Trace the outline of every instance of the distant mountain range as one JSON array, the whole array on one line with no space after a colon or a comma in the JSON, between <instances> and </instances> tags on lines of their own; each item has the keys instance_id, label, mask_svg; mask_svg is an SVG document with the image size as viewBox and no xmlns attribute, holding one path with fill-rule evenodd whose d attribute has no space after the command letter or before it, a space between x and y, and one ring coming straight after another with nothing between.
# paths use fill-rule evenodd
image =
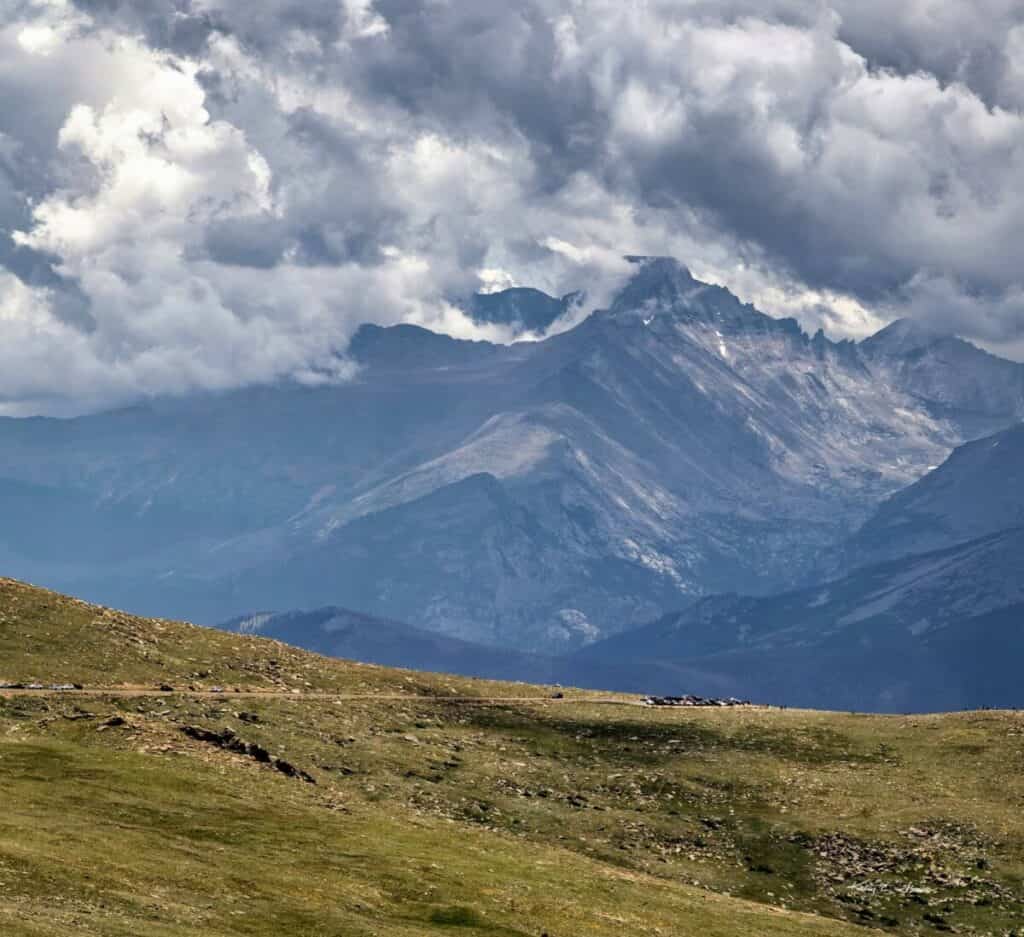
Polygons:
<instances>
[{"instance_id":1,"label":"distant mountain range","mask_svg":"<svg viewBox=\"0 0 1024 937\"><path fill-rule=\"evenodd\" d=\"M697 601L690 608L553 659L515 656L492 662L485 647L428 643L428 653L415 655L415 666L483 675L524 675L641 692L735 693L793 705L885 711L1019 705L1021 698L1018 665L1024 654L1024 429L1020 424L960 447L940 466L881 503L861 529L838 547L840 577L821 585L763 598L720 595ZM864 357L901 372L901 380L918 394L930 393L935 413L947 407L925 362L931 348L940 371L943 359L958 383L957 393L974 402L957 413L962 432L988 427L995 413L1016 420L1018 365L996 359L962 342L898 322L859 347ZM378 639L372 649L350 638L325 644L280 619L275 634L315 649L383 663L412 662L411 652L403 656L401 640ZM986 385L983 376L989 366L1001 377Z\"/></svg>"},{"instance_id":2,"label":"distant mountain range","mask_svg":"<svg viewBox=\"0 0 1024 937\"><path fill-rule=\"evenodd\" d=\"M229 631L264 635L330 656L430 671L502 679L532 679L598 688L660 694L695 692L707 695L746 695L758 700L800 707L868 711L908 711L1019 706L1021 702L1020 663L1024 658L1024 528L1016 528L944 550L869 567L819 586L763 598L723 595L701 599L689 609L555 658L480 645L337 608L241 617L220 626Z\"/></svg>"},{"instance_id":3,"label":"distant mountain range","mask_svg":"<svg viewBox=\"0 0 1024 937\"><path fill-rule=\"evenodd\" d=\"M214 623L261 608L343 607L471 644L562 660L616 637L720 593L767 597L850 575L859 567L965 543L1022 523L1014 487L995 483L1020 468L1024 366L994 357L957 338L899 321L859 344L806 335L793 320L772 319L666 258L632 258L636 272L609 305L560 335L506 345L461 341L412 326L362 327L347 352L360 367L354 381L324 388L283 384L151 402L124 410L73 419L0 419L0 563L6 573L132 610ZM476 298L468 307L473 318L537 335L571 310L578 299L515 289ZM991 453L1002 447L1011 468L990 465Z\"/></svg>"},{"instance_id":4,"label":"distant mountain range","mask_svg":"<svg viewBox=\"0 0 1024 937\"><path fill-rule=\"evenodd\" d=\"M666 691L682 684L711 692L744 692L791 705L876 711L1024 705L1020 670L1024 650L1024 426L1020 425L961 446L938 468L885 502L839 551L848 573L820 584L767 597L720 595L705 598L685 610L582 649L574 657L565 678L622 689Z\"/></svg>"},{"instance_id":5,"label":"distant mountain range","mask_svg":"<svg viewBox=\"0 0 1024 937\"><path fill-rule=\"evenodd\" d=\"M794 706L884 711L1021 705L1020 661L1024 660L1024 490L1020 483L1024 426L964 445L933 473L886 502L848 543L846 553L855 556L869 536L897 555L814 586L763 597L722 594L699 599L686 608L553 659L474 645L338 609L255 617L225 625L230 630L252 630L334 656L483 676L534 674L537 679L644 693L692 692L748 696ZM919 511L907 522L908 503Z\"/></svg>"},{"instance_id":6,"label":"distant mountain range","mask_svg":"<svg viewBox=\"0 0 1024 937\"><path fill-rule=\"evenodd\" d=\"M228 631L271 638L328 656L431 672L457 674L500 680L516 680L531 673L538 679L547 679L555 671L554 661L526 653L475 644L392 621L376 618L339 607L327 607L315 610L278 613L259 613L238 617L218 626Z\"/></svg>"},{"instance_id":7,"label":"distant mountain range","mask_svg":"<svg viewBox=\"0 0 1024 937\"><path fill-rule=\"evenodd\" d=\"M668 692L684 687L707 693L744 693L758 699L795 706L876 711L940 710L1019 705L1024 700L1019 669L1024 657L1024 528L1015 528L948 549L868 567L822 585L763 598L724 595L703 599L688 610L585 648L574 656L562 678L626 690Z\"/></svg>"}]
</instances>

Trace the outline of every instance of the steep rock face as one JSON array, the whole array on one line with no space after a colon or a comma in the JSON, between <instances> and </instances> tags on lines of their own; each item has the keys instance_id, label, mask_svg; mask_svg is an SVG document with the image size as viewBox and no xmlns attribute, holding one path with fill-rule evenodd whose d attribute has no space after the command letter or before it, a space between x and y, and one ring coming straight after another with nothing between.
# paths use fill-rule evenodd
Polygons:
<instances>
[{"instance_id":1,"label":"steep rock face","mask_svg":"<svg viewBox=\"0 0 1024 937\"><path fill-rule=\"evenodd\" d=\"M714 591L765 593L801 583L826 549L844 540L881 500L921 477L979 424L1021 419L1007 388L1021 367L984 355L967 390L957 381L924 395L918 375L944 346L872 347L806 336L792 320L773 320L669 260L636 258L636 274L607 309L548 341L501 346L455 340L411 326L362 328L351 344L358 376L346 385L311 388L284 385L172 400L78 420L0 420L0 481L38 486L39 513L0 532L0 554L9 560L9 572L132 609L214 622L254 607L292 608L339 604L466 640L546 652L562 652L649 620ZM25 524L48 530L69 498L83 514L57 563L19 546ZM114 565L89 549L93 541L130 544ZM910 353L920 357L909 373L902 363Z\"/></svg>"},{"instance_id":2,"label":"steep rock face","mask_svg":"<svg viewBox=\"0 0 1024 937\"><path fill-rule=\"evenodd\" d=\"M911 395L937 415L950 419L967 439L988 434L1019 420L1024 412L1024 366L994 356L959 338L938 332L909 320L898 320L861 344L861 349L885 381Z\"/></svg>"},{"instance_id":3,"label":"steep rock face","mask_svg":"<svg viewBox=\"0 0 1024 937\"><path fill-rule=\"evenodd\" d=\"M956 449L944 463L912 485L886 500L842 550L842 561L847 569L875 561L929 551L963 542L1010 527L1024 526L1024 425L1019 424L998 434L970 442Z\"/></svg>"},{"instance_id":4,"label":"steep rock face","mask_svg":"<svg viewBox=\"0 0 1024 937\"><path fill-rule=\"evenodd\" d=\"M1019 662L1024 654L1024 530L1016 528L945 550L868 567L820 586L764 598L722 595L701 600L685 610L579 651L568 667L564 678L621 689L658 692L737 693L776 703L821 708L890 711L951 709L989 705L1018 707L1024 698L1019 679Z\"/></svg>"}]
</instances>

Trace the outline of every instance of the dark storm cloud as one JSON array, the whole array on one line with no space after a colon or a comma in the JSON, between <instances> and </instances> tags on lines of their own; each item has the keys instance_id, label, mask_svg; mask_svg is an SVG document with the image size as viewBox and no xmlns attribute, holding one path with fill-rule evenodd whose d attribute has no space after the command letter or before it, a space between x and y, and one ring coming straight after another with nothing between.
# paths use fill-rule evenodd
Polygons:
<instances>
[{"instance_id":1,"label":"dark storm cloud","mask_svg":"<svg viewBox=\"0 0 1024 937\"><path fill-rule=\"evenodd\" d=\"M535 171L523 198L547 198L577 172L590 172L613 192L662 212L690 209L748 256L763 256L813 287L848 292L871 304L897 297L924 269L940 274L949 268L979 291L998 292L1015 273L1016 257L1006 237L1021 234L1012 218L1001 221L997 242L966 243L961 234L984 204L1015 198L1019 130L993 146L976 105L1006 104L1016 93L1006 77L1008 36L1023 17L1014 4L989 0L984 16L913 1L894 12L878 3L837 3L833 19L809 4L648 4L646 20L636 8L616 18L625 28L612 34L589 28L615 7L593 3L593 16L572 20L581 49L578 61L566 64L558 34L561 4L408 3L404 0L380 0L373 9L389 26L386 40L358 44L328 70L365 99L410 116L418 126L499 141L514 133L527 143ZM675 107L686 112L676 132L633 135L614 126L615 112L641 109L647 104L656 123ZM790 136L800 158L797 166L783 166L771 135ZM711 94L703 86L707 74L724 67L735 72ZM894 124L884 112L889 104L912 112ZM780 56L759 56L760 47L791 44ZM664 30L678 30L675 48L665 48ZM859 67L844 59L852 52L867 58ZM879 232L894 221L892 242ZM287 7L275 22L289 21ZM251 22L238 34L253 35Z\"/></svg>"},{"instance_id":2,"label":"dark storm cloud","mask_svg":"<svg viewBox=\"0 0 1024 937\"><path fill-rule=\"evenodd\" d=\"M286 172L298 162L310 166L300 185L291 186L278 214L217 217L210 220L202 239L207 256L215 262L272 269L287 256L291 262L308 266L353 263L373 266L381 261L381 245L397 241L403 218L381 186L369 147L360 145L360 140L304 107L289 114L276 129L274 143L263 151ZM301 161L288 151L296 147L302 154Z\"/></svg>"},{"instance_id":3,"label":"dark storm cloud","mask_svg":"<svg viewBox=\"0 0 1024 937\"><path fill-rule=\"evenodd\" d=\"M112 395L179 386L217 386L330 368L312 349L341 347L361 318L408 319L458 331L469 327L444 307L444 298L510 280L565 291L619 275L621 252L672 253L752 297L781 297L839 333L861 331L870 314L849 312L858 301L882 318L911 313L991 342L1014 341L1024 329L1017 245L1024 234L1024 12L1011 0L955 5L915 0L893 7L878 0L652 0L626 5L610 0L527 0L499 5L467 0L272 0L253 5L230 0L74 0L74 7L1 1L0 93L27 106L0 110L0 300L83 326L45 345L46 328L25 331L44 355L87 354L78 380L116 373Z\"/></svg>"},{"instance_id":4,"label":"dark storm cloud","mask_svg":"<svg viewBox=\"0 0 1024 937\"><path fill-rule=\"evenodd\" d=\"M435 6L388 0L375 6L389 26L388 43L367 43L357 48L353 77L369 96L384 98L430 122L468 132L517 132L526 140L539 167L538 196L560 184L574 171L590 169L599 161L608 121L586 73L558 68L559 47L548 10L529 3L488 6L461 2Z\"/></svg>"},{"instance_id":5,"label":"dark storm cloud","mask_svg":"<svg viewBox=\"0 0 1024 937\"><path fill-rule=\"evenodd\" d=\"M204 244L208 257L218 263L259 268L272 268L280 262L287 246L287 231L278 218L266 217L246 219L228 218L215 220L205 229Z\"/></svg>"},{"instance_id":6,"label":"dark storm cloud","mask_svg":"<svg viewBox=\"0 0 1024 937\"><path fill-rule=\"evenodd\" d=\"M893 69L905 75L923 72L935 75L942 83L962 82L989 106L1020 107L1024 102L1024 88L1017 65L1020 49L1014 44L1013 31L1024 25L1024 7L1016 0L974 0L970 3L947 3L934 0L917 0L896 4L880 0L846 0L836 5L843 19L838 36L876 67Z\"/></svg>"},{"instance_id":7,"label":"dark storm cloud","mask_svg":"<svg viewBox=\"0 0 1024 937\"><path fill-rule=\"evenodd\" d=\"M191 0L74 0L75 6L92 20L92 25L143 35L151 46L179 54L194 56L201 54L210 35L215 32L226 29L226 25L213 14L199 9Z\"/></svg>"}]
</instances>

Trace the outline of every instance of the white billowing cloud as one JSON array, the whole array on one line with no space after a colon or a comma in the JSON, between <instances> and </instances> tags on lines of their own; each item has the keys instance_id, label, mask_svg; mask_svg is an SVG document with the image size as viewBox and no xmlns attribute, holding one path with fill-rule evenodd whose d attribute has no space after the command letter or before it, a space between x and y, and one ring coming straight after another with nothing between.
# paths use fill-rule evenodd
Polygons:
<instances>
[{"instance_id":1,"label":"white billowing cloud","mask_svg":"<svg viewBox=\"0 0 1024 937\"><path fill-rule=\"evenodd\" d=\"M373 0L341 0L346 13L346 24L344 32L345 37L349 39L363 39L386 35L388 28L387 22L373 8Z\"/></svg>"},{"instance_id":2,"label":"white billowing cloud","mask_svg":"<svg viewBox=\"0 0 1024 937\"><path fill-rule=\"evenodd\" d=\"M306 344L301 328L311 323L283 322L274 310L267 314L268 295L238 282L231 269L191 261L189 254L205 224L218 217L254 215L272 210L269 168L247 144L242 130L211 118L203 106L204 94L189 63L171 63L128 40L119 40L97 53L122 75L122 84L101 110L87 104L74 105L58 137L60 151L74 150L92 171L78 174L34 207L30 231L15 233L15 243L59 258L57 272L79 283L90 300L96 327L86 338L90 358L111 368L111 383L119 383L118 372L125 367L137 372L129 383L149 392L221 385L241 378L264 378L306 364L307 348L284 349L289 331L296 345ZM63 332L51 331L56 347L81 354L78 344L68 349ZM268 339L282 359L279 367L266 360ZM223 365L236 356L243 372L232 376Z\"/></svg>"},{"instance_id":3,"label":"white billowing cloud","mask_svg":"<svg viewBox=\"0 0 1024 937\"><path fill-rule=\"evenodd\" d=\"M12 30L21 49L30 54L47 56L59 51L76 30L89 24L89 18L79 13L69 0L34 0L29 6L33 15L29 19L22 21L16 20ZM5 23L11 23L11 17L5 15L3 19ZM7 12L0 5L0 12Z\"/></svg>"},{"instance_id":4,"label":"white billowing cloud","mask_svg":"<svg viewBox=\"0 0 1024 937\"><path fill-rule=\"evenodd\" d=\"M34 207L32 232L18 236L20 243L61 256L72 275L86 275L98 267L113 273L122 259L130 272L133 254L151 248L141 241L169 241L181 248L193 227L220 213L253 214L270 210L269 169L260 155L247 146L243 132L229 124L211 120L193 73L160 61L127 42L122 53L134 67L125 70L126 86L99 111L85 103L74 106L58 136L60 149L76 148L96 172L81 181L75 180ZM120 49L106 53L116 58Z\"/></svg>"},{"instance_id":5,"label":"white billowing cloud","mask_svg":"<svg viewBox=\"0 0 1024 937\"><path fill-rule=\"evenodd\" d=\"M52 297L47 290L27 286L12 274L0 272L0 328L5 339L0 345L0 369L2 373L6 400L0 401L0 415L22 416L42 412L60 413L79 409L68 402L68 397L77 397L85 408L106 402L113 387L120 383L121 394L136 393L133 383L125 386L123 376L105 373L88 347L88 338L82 331L60 320L52 311Z\"/></svg>"},{"instance_id":6,"label":"white billowing cloud","mask_svg":"<svg viewBox=\"0 0 1024 937\"><path fill-rule=\"evenodd\" d=\"M501 329L472 324L456 303L473 290L530 284L554 294L586 289L581 315L605 303L627 272L622 254L671 254L774 315L791 315L834 336L861 337L896 315L916 315L1002 350L1022 347L1024 278L1015 249L1024 235L1024 14L1012 0L981 0L971 7L912 0L896 9L878 0L638 0L520 0L506 5L471 0L274 0L252 5L230 0L0 0L0 95L25 105L0 112L0 310L7 340L0 354L0 399L8 409L64 410L156 394L280 379L341 380L351 373L343 351L359 323L410 321L468 338L509 339Z\"/></svg>"},{"instance_id":7,"label":"white billowing cloud","mask_svg":"<svg viewBox=\"0 0 1024 937\"><path fill-rule=\"evenodd\" d=\"M430 292L423 266L395 260L376 269L347 264L306 268L285 261L270 270L216 263L201 255L206 227L220 220L246 221L276 215L270 167L237 126L209 118L193 62L169 60L126 39L96 44L89 40L80 49L119 74L119 88L102 107L75 104L59 133L58 150L85 160L90 171L73 173L67 183L33 207L31 228L14 234L15 243L58 258L57 272L79 284L89 298L96 328L84 333L59 320L45 295L7 284L0 303L11 341L7 346L20 361L45 360L52 365L43 372L17 364L6 370L5 395L18 399L45 397L39 374L65 382L63 392L88 400L231 386L288 376L309 382L345 378L353 369L340 355L356 323L381 318L396 320L417 312L413 298Z\"/></svg>"}]
</instances>

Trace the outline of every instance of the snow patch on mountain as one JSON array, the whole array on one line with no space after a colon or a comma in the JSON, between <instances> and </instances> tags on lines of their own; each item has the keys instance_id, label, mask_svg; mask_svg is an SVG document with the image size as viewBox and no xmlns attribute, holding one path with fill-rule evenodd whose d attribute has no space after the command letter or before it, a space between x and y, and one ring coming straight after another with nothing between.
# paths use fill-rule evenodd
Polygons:
<instances>
[{"instance_id":1,"label":"snow patch on mountain","mask_svg":"<svg viewBox=\"0 0 1024 937\"><path fill-rule=\"evenodd\" d=\"M508 479L527 474L544 461L553 445L561 438L548 427L537 423L526 413L503 413L491 417L462 444L449 453L424 463L390 481L352 499L343 511L334 514L318 534L322 538L339 525L361 516L395 507L422 497L436 490L477 474L489 474L499 479Z\"/></svg>"}]
</instances>

